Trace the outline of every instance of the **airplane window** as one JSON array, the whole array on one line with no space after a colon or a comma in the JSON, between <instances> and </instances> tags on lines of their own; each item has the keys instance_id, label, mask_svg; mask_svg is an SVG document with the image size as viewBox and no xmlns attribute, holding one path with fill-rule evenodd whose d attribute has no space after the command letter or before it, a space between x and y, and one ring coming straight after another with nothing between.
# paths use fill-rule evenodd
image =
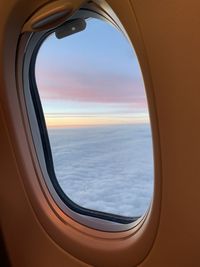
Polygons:
<instances>
[{"instance_id":1,"label":"airplane window","mask_svg":"<svg viewBox=\"0 0 200 267\"><path fill-rule=\"evenodd\" d=\"M38 52L35 67L35 77L48 133L56 178L60 187L69 199L82 208L131 218L140 217L148 208L152 199L154 174L153 167L152 139L148 108L142 74L137 57L132 46L123 33L110 24L97 19L88 19L86 29L74 34L65 33L64 38L57 38L55 33L50 34L43 42Z\"/></svg>"}]
</instances>

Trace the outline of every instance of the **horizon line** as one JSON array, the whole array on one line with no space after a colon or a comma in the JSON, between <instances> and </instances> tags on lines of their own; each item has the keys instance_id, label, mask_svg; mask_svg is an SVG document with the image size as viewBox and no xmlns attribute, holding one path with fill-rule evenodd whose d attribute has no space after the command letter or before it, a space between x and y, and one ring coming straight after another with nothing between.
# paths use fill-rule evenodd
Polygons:
<instances>
[{"instance_id":1,"label":"horizon line","mask_svg":"<svg viewBox=\"0 0 200 267\"><path fill-rule=\"evenodd\" d=\"M123 126L140 125L147 125L151 123L148 121L144 122L140 122L130 123L117 123L107 124L109 123L105 124L76 124L60 125L50 125L46 124L47 129L65 129L70 128L68 129L73 128L95 128L104 127L108 127L115 126L113 127L119 126Z\"/></svg>"}]
</instances>

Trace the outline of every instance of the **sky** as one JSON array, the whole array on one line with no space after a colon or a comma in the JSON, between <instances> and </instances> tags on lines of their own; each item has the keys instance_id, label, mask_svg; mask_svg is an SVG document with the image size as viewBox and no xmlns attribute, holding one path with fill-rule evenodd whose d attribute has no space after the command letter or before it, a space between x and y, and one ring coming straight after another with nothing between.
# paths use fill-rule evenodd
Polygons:
<instances>
[{"instance_id":1,"label":"sky","mask_svg":"<svg viewBox=\"0 0 200 267\"><path fill-rule=\"evenodd\" d=\"M41 100L46 121L48 127L73 127L88 126L145 123L149 122L148 110L143 80L139 64L133 48L123 33L118 30L108 23L95 19L91 19L87 21L87 26L84 31L71 35L62 39L57 39L55 34L50 35L43 43L38 53L36 62L35 73L37 85Z\"/></svg>"}]
</instances>

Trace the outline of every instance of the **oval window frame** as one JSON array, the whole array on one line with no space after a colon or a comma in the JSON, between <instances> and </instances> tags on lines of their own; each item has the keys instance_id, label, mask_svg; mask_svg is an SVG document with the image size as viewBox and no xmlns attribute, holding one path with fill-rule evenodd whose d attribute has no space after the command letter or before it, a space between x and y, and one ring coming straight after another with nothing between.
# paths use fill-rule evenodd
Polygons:
<instances>
[{"instance_id":1,"label":"oval window frame","mask_svg":"<svg viewBox=\"0 0 200 267\"><path fill-rule=\"evenodd\" d=\"M53 160L52 148L50 143L48 129L45 122L44 112L41 103L43 102L40 96L40 91L37 85L35 73L35 66L40 48L42 47L47 38L57 31L58 28L45 32L41 34L38 33L33 35L30 41L35 46L34 50L29 52L32 54L30 61L30 64L27 62L25 67L26 69L30 65L30 73L29 72L30 79L29 86L31 95L38 124L41 137L39 141L36 136L35 138L34 132L37 127L37 124L32 127L33 136L36 143L40 143L42 146L44 151L43 156L44 159L41 159L41 154L36 145L36 148L40 158L39 162L46 162L46 164L42 164L41 169L46 168L43 175L47 185L54 199L58 204L63 211L74 219L84 224L88 225L89 224L78 215L79 214L86 216L89 221L94 220L88 217L93 217L101 220L101 225L104 224L105 226L100 228L96 225L96 229L98 229L106 231L108 226L110 231L117 231L117 227L121 232L121 229L128 229L132 227L137 223L136 221L145 215L149 207L151 202L149 201L147 208L141 216L132 217L119 215L96 210L92 210L86 207L82 207L81 205L76 203L71 199L67 195L60 184L55 171ZM111 228L109 224L104 220L109 221L114 223L115 227ZM109 23L104 17L103 19L105 23ZM82 12L79 12L79 16L82 16ZM95 15L91 13L92 17L90 16L92 19ZM84 17L78 17L79 20ZM24 97L29 98L29 95ZM90 223L89 225L91 228L92 226ZM62 202L64 202L64 206ZM57 198L56 193L58 196Z\"/></svg>"},{"instance_id":2,"label":"oval window frame","mask_svg":"<svg viewBox=\"0 0 200 267\"><path fill-rule=\"evenodd\" d=\"M31 34L24 34L21 39L19 49L19 54L17 68L18 78L19 96L22 113L24 120L25 129L34 166L35 166L36 176L39 183L40 193L33 188L35 182L31 183L29 178L29 184L27 190L29 191L32 202L36 209L39 220L45 229L54 240L63 248L74 255L79 255L79 257L87 262L94 264L94 255L89 254L95 249L89 244L95 238L98 244L95 250L95 255L100 255L110 253L106 258L110 263L112 262L112 257L116 257L115 253L120 249L122 250L121 255L117 255L126 262L126 259L131 252L133 248L136 254L134 258L134 264L139 263L147 254L152 245L156 235L157 227L159 222L161 193L161 163L160 152L159 131L155 105L154 100L153 87L147 58L144 45L137 21L129 6L126 10L128 11L134 22L134 30L129 31L127 26L126 30L128 34L131 32L131 39L138 57L143 75L149 107L153 139L155 170L154 175L154 192L152 205L147 213L135 224L130 227L119 230L119 227L117 232L113 231L113 225L105 231L105 228L96 230L76 222L72 219L66 216L56 204L44 182L38 161L35 145L32 139L32 134L30 128L29 116L27 114L27 98L25 101L22 89L23 85L22 72L23 59L22 54L27 53L27 41L30 41ZM74 248L74 244L78 244L82 246L83 250L86 254L77 252ZM46 200L45 206L48 210L44 210L44 206L39 199L36 200L39 194ZM105 242L111 242L113 245L112 249L105 248ZM99 13L100 17L106 5L100 5ZM105 14L109 14L109 9L106 9ZM90 12L97 11L95 5L95 11L91 8ZM105 266L114 266L105 263ZM112 11L108 17L113 16ZM80 243L80 236L83 238ZM114 3L112 3L112 8L114 8ZM51 216L55 216L53 221ZM71 244L71 248L69 250L69 244ZM67 228L70 232L66 233ZM95 221L92 221L92 226Z\"/></svg>"}]
</instances>

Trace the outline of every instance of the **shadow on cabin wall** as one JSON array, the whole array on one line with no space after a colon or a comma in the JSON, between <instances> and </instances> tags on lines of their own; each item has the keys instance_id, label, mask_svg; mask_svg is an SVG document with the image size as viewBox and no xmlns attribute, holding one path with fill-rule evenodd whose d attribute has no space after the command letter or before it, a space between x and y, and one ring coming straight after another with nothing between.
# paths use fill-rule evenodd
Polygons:
<instances>
[{"instance_id":1,"label":"shadow on cabin wall","mask_svg":"<svg viewBox=\"0 0 200 267\"><path fill-rule=\"evenodd\" d=\"M5 267L11 267L10 261L8 255L5 244L3 235L1 229L0 232L0 266Z\"/></svg>"}]
</instances>

